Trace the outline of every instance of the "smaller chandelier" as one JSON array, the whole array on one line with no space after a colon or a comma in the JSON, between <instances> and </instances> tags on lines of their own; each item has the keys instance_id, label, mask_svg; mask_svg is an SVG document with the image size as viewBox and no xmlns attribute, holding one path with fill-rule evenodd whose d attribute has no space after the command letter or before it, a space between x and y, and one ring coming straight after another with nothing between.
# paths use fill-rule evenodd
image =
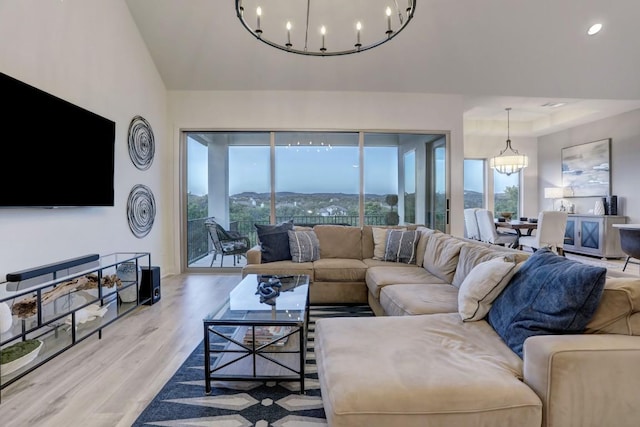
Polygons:
<instances>
[{"instance_id":1,"label":"smaller chandelier","mask_svg":"<svg viewBox=\"0 0 640 427\"><path fill-rule=\"evenodd\" d=\"M413 18L416 0L363 0L359 2L352 0L317 1L312 5L311 0L306 0L306 8L301 0L281 0L277 2L261 0L236 0L236 13L243 26L256 38L266 44L281 50L301 55L318 56L334 56L352 54L368 50L381 45L390 40L402 31ZM399 1L407 6L399 6ZM262 7L259 2L265 3Z\"/></svg>"},{"instance_id":2,"label":"smaller chandelier","mask_svg":"<svg viewBox=\"0 0 640 427\"><path fill-rule=\"evenodd\" d=\"M517 150L513 149L511 145L511 141L509 135L509 112L512 108L506 108L507 114L507 133L506 148L501 151L498 156L491 158L489 163L490 167L500 173L505 174L508 176L519 171L528 166L528 156L521 154L519 154Z\"/></svg>"}]
</instances>

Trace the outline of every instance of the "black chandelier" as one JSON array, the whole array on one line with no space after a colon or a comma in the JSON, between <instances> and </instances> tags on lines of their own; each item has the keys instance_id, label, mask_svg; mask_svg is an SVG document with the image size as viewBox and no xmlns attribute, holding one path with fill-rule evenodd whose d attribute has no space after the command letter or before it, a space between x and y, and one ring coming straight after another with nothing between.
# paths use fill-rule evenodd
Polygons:
<instances>
[{"instance_id":1,"label":"black chandelier","mask_svg":"<svg viewBox=\"0 0 640 427\"><path fill-rule=\"evenodd\" d=\"M256 38L266 44L284 51L302 55L315 56L337 56L362 52L384 44L401 32L413 18L417 0L331 0L313 1L289 0L236 0L236 13L243 26Z\"/></svg>"}]
</instances>

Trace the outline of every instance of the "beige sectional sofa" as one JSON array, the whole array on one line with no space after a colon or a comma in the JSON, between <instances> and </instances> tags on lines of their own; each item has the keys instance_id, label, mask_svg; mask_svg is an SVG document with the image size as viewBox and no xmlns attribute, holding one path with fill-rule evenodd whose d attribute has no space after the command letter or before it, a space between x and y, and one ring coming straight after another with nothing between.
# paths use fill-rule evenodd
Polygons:
<instances>
[{"instance_id":1,"label":"beige sectional sofa","mask_svg":"<svg viewBox=\"0 0 640 427\"><path fill-rule=\"evenodd\" d=\"M250 263L244 273L281 273L304 272L312 277L311 303L368 303L378 316L371 318L343 318L321 319L316 323L315 352L324 407L329 426L418 426L591 427L640 425L640 336L640 278L620 273L607 272L603 290L595 296L597 307L583 333L530 336L518 353L497 331L487 316L475 321L462 321L459 299L477 270L496 259L514 263L522 272L531 254L471 241L420 227L416 265L373 260L374 246L372 227L316 228L322 257L304 266L283 260L277 265ZM355 258L357 234L360 230L360 257ZM538 290L539 283L532 280L532 291ZM554 307L553 301L548 304L551 315ZM504 287L516 286L506 280ZM354 258L337 258L348 254Z\"/></svg>"},{"instance_id":2,"label":"beige sectional sofa","mask_svg":"<svg viewBox=\"0 0 640 427\"><path fill-rule=\"evenodd\" d=\"M365 280L368 269L374 266L401 267L407 267L415 274L419 274L423 270L414 265L410 266L373 259L374 255L374 246L373 227L367 226L362 228L338 225L317 225L312 228L317 236L320 246L320 259L315 261L298 263L288 260L262 263L260 246L256 246L247 252L247 265L243 267L243 277L249 274L305 274L310 276L310 280L313 284L310 289L310 301L311 305L326 304L368 304L368 291ZM422 258L424 254L424 248L418 248L417 258ZM415 230L416 226L383 228L389 228ZM309 229L309 227L297 227L297 230Z\"/></svg>"}]
</instances>

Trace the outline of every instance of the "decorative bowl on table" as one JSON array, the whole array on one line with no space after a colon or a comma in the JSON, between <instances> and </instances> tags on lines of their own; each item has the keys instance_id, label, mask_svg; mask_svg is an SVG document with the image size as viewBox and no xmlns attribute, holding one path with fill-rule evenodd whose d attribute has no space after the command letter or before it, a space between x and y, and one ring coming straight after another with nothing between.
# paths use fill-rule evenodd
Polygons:
<instances>
[{"instance_id":1,"label":"decorative bowl on table","mask_svg":"<svg viewBox=\"0 0 640 427\"><path fill-rule=\"evenodd\" d=\"M512 212L500 212L500 216L503 218L507 221L509 221L510 220L512 216Z\"/></svg>"},{"instance_id":2,"label":"decorative bowl on table","mask_svg":"<svg viewBox=\"0 0 640 427\"><path fill-rule=\"evenodd\" d=\"M0 367L3 376L7 375L25 366L33 361L38 355L43 345L43 341L35 339L28 340L19 342L3 349L1 357L2 361Z\"/></svg>"}]
</instances>

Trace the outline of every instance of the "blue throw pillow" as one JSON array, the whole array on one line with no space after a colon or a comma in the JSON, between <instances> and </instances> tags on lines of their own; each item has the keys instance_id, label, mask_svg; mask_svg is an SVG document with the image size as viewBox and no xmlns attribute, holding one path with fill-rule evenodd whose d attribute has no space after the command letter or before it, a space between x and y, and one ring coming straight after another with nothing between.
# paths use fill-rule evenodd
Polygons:
<instances>
[{"instance_id":1,"label":"blue throw pillow","mask_svg":"<svg viewBox=\"0 0 640 427\"><path fill-rule=\"evenodd\" d=\"M486 319L510 348L522 358L524 340L530 336L541 335L582 333L595 312L603 292L606 273L605 268L583 264L558 255L546 248L537 251L523 263L503 292L495 299Z\"/></svg>"},{"instance_id":2,"label":"blue throw pillow","mask_svg":"<svg viewBox=\"0 0 640 427\"><path fill-rule=\"evenodd\" d=\"M288 231L293 229L293 221L289 221L278 225L272 225L254 224L257 231L258 237L261 247L261 262L266 263L291 259Z\"/></svg>"}]
</instances>

